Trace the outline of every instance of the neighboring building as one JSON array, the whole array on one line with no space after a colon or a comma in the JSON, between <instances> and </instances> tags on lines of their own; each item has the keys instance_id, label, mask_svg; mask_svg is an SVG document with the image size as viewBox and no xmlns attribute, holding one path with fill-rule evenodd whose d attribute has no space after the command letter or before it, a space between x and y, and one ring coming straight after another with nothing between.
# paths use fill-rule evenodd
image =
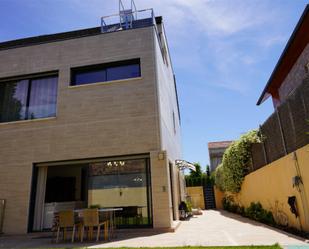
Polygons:
<instances>
[{"instance_id":1,"label":"neighboring building","mask_svg":"<svg viewBox=\"0 0 309 249\"><path fill-rule=\"evenodd\" d=\"M0 199L6 199L6 206L3 231L8 234L18 234L51 228L53 211L62 209L86 207L93 205L104 207L122 207L123 211L116 213L118 225L125 227L147 227L171 229L178 218L178 205L184 197L183 175L175 165L175 160L181 158L180 116L177 95L176 84L161 16L154 18L151 13L148 19L135 20L125 27L121 23L100 27L22 39L0 43L0 138L1 142L0 155Z\"/></svg>"},{"instance_id":2,"label":"neighboring building","mask_svg":"<svg viewBox=\"0 0 309 249\"><path fill-rule=\"evenodd\" d=\"M271 95L275 110L259 128L259 132L262 136L262 142L253 144L251 148L252 164L252 170L255 173L251 173L244 178L238 198L239 203L246 207L253 202L260 202L264 209L273 212L275 222L283 227L287 227L304 232L309 232L309 145L308 127L309 112L309 5L307 5L276 66L262 94L257 103L259 105ZM284 215L284 219L273 208L280 206L280 213Z\"/></svg>"},{"instance_id":3,"label":"neighboring building","mask_svg":"<svg viewBox=\"0 0 309 249\"><path fill-rule=\"evenodd\" d=\"M273 113L260 127L260 132L265 138L263 143L259 145L254 145L253 154L253 168L257 169L301 148L309 143L309 137L306 133L308 132L309 108L309 15L309 5L307 5L285 48L280 58L275 67L271 76L257 103L258 106L265 101L271 95L275 109Z\"/></svg>"},{"instance_id":4,"label":"neighboring building","mask_svg":"<svg viewBox=\"0 0 309 249\"><path fill-rule=\"evenodd\" d=\"M211 172L215 170L218 166L218 165L222 163L223 155L225 151L233 141L221 141L217 142L210 142L208 143L208 147L210 163L210 168Z\"/></svg>"},{"instance_id":5,"label":"neighboring building","mask_svg":"<svg viewBox=\"0 0 309 249\"><path fill-rule=\"evenodd\" d=\"M256 105L260 105L262 103L270 96L272 97L273 104L275 108L282 104L287 98L302 82L309 70L309 5L307 5L281 56L271 75L269 80L258 101Z\"/></svg>"}]
</instances>

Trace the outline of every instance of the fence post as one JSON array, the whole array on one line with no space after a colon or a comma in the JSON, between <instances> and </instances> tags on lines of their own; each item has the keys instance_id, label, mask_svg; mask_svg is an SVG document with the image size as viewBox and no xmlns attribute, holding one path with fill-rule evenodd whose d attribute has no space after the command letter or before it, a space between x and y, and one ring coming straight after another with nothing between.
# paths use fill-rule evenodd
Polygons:
<instances>
[{"instance_id":1,"label":"fence post","mask_svg":"<svg viewBox=\"0 0 309 249\"><path fill-rule=\"evenodd\" d=\"M286 142L284 136L283 130L280 117L278 109L275 110L278 120L279 128L282 142L285 154L286 155L288 154L286 146Z\"/></svg>"},{"instance_id":2,"label":"fence post","mask_svg":"<svg viewBox=\"0 0 309 249\"><path fill-rule=\"evenodd\" d=\"M267 152L265 146L264 139L263 138L262 127L260 124L259 128L262 138L262 146L263 150L264 160L266 164L265 165L269 164L268 163Z\"/></svg>"},{"instance_id":3,"label":"fence post","mask_svg":"<svg viewBox=\"0 0 309 249\"><path fill-rule=\"evenodd\" d=\"M309 109L308 111L305 103L304 95L301 91L300 97L302 102L303 108L304 106L305 117L308 117L309 119Z\"/></svg>"}]
</instances>

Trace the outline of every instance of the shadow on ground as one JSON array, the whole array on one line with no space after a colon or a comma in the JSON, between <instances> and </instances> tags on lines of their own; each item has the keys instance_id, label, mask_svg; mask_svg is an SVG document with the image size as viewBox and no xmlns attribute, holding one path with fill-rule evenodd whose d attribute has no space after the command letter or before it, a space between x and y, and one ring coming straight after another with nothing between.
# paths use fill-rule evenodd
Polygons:
<instances>
[{"instance_id":1,"label":"shadow on ground","mask_svg":"<svg viewBox=\"0 0 309 249\"><path fill-rule=\"evenodd\" d=\"M309 238L303 237L293 234L290 233L279 228L274 227L266 224L262 223L256 221L242 216L238 214L233 213L223 210L217 210L222 216L236 220L240 222L249 224L255 226L260 227L264 227L277 232L284 234L289 237L305 241ZM309 247L307 248L309 249Z\"/></svg>"}]
</instances>

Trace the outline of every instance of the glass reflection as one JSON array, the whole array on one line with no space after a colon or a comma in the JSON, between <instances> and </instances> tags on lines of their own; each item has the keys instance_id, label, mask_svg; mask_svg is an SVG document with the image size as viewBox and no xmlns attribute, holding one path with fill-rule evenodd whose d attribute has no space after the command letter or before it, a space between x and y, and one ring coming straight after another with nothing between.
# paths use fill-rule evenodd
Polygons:
<instances>
[{"instance_id":1,"label":"glass reflection","mask_svg":"<svg viewBox=\"0 0 309 249\"><path fill-rule=\"evenodd\" d=\"M56 116L56 110L57 88L57 77L52 77L50 78L46 78L36 79L31 81L31 88L29 105L28 114L28 119L42 118Z\"/></svg>"},{"instance_id":2,"label":"glass reflection","mask_svg":"<svg viewBox=\"0 0 309 249\"><path fill-rule=\"evenodd\" d=\"M119 226L146 226L151 224L151 220L148 203L148 191L149 187L147 177L147 164L145 159L135 159L137 160L114 161L106 161L98 163L89 164L88 206L97 205L104 208L113 207L120 207L124 210L116 212L116 224Z\"/></svg>"},{"instance_id":3,"label":"glass reflection","mask_svg":"<svg viewBox=\"0 0 309 249\"><path fill-rule=\"evenodd\" d=\"M0 122L6 122L23 120L49 117L56 116L57 90L58 77L47 77L43 78L31 79L26 79L18 81L10 82L6 82L0 83Z\"/></svg>"},{"instance_id":4,"label":"glass reflection","mask_svg":"<svg viewBox=\"0 0 309 249\"><path fill-rule=\"evenodd\" d=\"M28 80L22 80L22 81L6 83L0 83L0 121L5 122L23 120L26 118L27 100L27 96L29 83Z\"/></svg>"}]
</instances>

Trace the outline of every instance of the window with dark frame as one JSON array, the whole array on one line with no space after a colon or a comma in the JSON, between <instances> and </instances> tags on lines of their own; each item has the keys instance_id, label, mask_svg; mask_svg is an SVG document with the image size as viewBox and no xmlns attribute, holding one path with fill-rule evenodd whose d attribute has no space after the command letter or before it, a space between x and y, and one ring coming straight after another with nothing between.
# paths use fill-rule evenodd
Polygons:
<instances>
[{"instance_id":1,"label":"window with dark frame","mask_svg":"<svg viewBox=\"0 0 309 249\"><path fill-rule=\"evenodd\" d=\"M0 82L0 123L24 120L52 117L56 116L57 91L58 81L58 75L52 75L50 76L45 76L27 77L16 80L11 80Z\"/></svg>"},{"instance_id":2,"label":"window with dark frame","mask_svg":"<svg viewBox=\"0 0 309 249\"><path fill-rule=\"evenodd\" d=\"M119 61L120 62L107 63L98 65L94 65L76 68L71 69L71 85L74 86L88 84L103 82L109 81L126 79L139 77L141 76L140 63L140 59L131 59L133 60Z\"/></svg>"}]
</instances>

